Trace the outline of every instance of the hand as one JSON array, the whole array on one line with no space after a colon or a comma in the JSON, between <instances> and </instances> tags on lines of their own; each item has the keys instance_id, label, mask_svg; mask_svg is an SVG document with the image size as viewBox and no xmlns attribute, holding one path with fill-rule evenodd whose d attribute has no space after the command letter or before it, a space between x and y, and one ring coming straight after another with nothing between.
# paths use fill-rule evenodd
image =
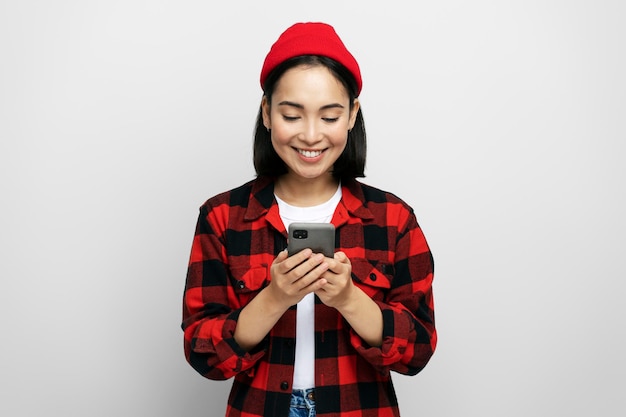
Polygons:
<instances>
[{"instance_id":1,"label":"hand","mask_svg":"<svg viewBox=\"0 0 626 417\"><path fill-rule=\"evenodd\" d=\"M321 279L325 279L326 283L317 290L315 292L324 304L330 307L340 310L354 300L356 286L353 285L351 274L351 264L349 258L342 252L340 251L335 253L333 259L325 258L328 265L328 270L321 275Z\"/></svg>"},{"instance_id":2,"label":"hand","mask_svg":"<svg viewBox=\"0 0 626 417\"><path fill-rule=\"evenodd\" d=\"M286 250L281 252L275 259L270 268L271 280L269 286L266 288L275 302L285 307L285 310L291 306L298 303L305 295L318 290L326 284L326 279L321 279L321 275L328 269L329 265L326 258L321 254L315 254L309 249L305 249L289 257Z\"/></svg>"}]
</instances>

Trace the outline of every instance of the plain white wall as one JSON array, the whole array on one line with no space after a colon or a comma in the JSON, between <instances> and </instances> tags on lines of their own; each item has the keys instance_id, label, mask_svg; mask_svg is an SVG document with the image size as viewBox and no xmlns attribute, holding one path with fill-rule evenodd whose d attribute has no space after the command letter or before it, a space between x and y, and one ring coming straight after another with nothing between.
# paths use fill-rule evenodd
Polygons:
<instances>
[{"instance_id":1,"label":"plain white wall","mask_svg":"<svg viewBox=\"0 0 626 417\"><path fill-rule=\"evenodd\" d=\"M395 377L403 416L616 416L625 414L624 248L626 103L626 6L620 1L593 0L388 2L339 1L294 2L122 1L0 1L0 316L3 342L0 346L1 416L222 416L230 383L204 380L185 363L182 350L181 301L187 261L198 207L206 198L252 179L251 149L253 125L261 94L257 79L264 56L277 36L294 21L320 20L333 24L361 64L365 82L361 98L370 141L366 182L397 193L414 207L434 253L436 265L435 297L440 343L430 365L417 377Z\"/></svg>"}]
</instances>

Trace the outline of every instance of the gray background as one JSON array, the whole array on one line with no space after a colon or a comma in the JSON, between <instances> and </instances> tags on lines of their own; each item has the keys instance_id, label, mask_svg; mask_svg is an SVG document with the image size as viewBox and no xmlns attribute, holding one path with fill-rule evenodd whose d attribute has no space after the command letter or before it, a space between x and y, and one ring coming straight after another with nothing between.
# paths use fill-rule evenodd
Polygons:
<instances>
[{"instance_id":1,"label":"gray background","mask_svg":"<svg viewBox=\"0 0 626 417\"><path fill-rule=\"evenodd\" d=\"M184 362L180 318L184 278L198 206L208 197L252 179L251 148L253 123L261 96L258 77L264 56L277 36L294 21L320 20L333 24L361 64L365 86L361 98L370 141L366 182L397 193L414 207L436 258L435 297L440 343L431 363L418 377L395 377L403 416L621 416L625 414L624 248L626 103L626 7L622 1L470 1L404 2L322 1L308 2L110 1L0 1L0 316L3 342L0 346L1 416L221 416L230 383L204 380Z\"/></svg>"}]
</instances>

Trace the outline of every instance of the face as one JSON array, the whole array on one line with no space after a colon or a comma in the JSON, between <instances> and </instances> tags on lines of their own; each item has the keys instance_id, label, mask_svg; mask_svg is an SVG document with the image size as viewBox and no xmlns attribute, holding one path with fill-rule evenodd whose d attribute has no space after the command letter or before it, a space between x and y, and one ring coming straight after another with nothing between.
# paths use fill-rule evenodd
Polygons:
<instances>
[{"instance_id":1,"label":"face","mask_svg":"<svg viewBox=\"0 0 626 417\"><path fill-rule=\"evenodd\" d=\"M271 106L264 97L263 104L263 119L265 126L271 130L271 139L274 149L287 166L289 175L301 179L312 180L321 179L326 180L332 178L332 167L346 146L348 130L354 126L359 104L356 99L351 111L348 95L344 87L327 68L320 66L299 66L288 70L279 80L273 93Z\"/></svg>"}]
</instances>

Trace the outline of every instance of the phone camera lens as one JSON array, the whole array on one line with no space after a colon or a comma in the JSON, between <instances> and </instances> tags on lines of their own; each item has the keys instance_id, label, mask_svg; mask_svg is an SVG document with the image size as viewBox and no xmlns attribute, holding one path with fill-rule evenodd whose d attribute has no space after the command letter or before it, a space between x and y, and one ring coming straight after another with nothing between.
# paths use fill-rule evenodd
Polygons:
<instances>
[{"instance_id":1,"label":"phone camera lens","mask_svg":"<svg viewBox=\"0 0 626 417\"><path fill-rule=\"evenodd\" d=\"M293 232L293 237L297 239L305 239L308 237L308 233L307 230L303 230L299 229Z\"/></svg>"}]
</instances>

